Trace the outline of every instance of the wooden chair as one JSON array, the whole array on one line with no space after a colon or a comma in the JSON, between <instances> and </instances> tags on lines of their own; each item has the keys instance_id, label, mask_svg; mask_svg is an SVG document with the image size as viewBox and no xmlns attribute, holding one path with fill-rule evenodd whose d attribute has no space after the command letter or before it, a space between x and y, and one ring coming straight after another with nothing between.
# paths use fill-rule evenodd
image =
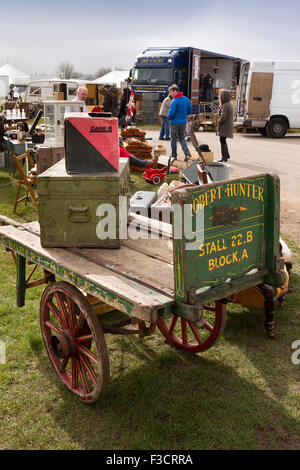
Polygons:
<instances>
[{"instance_id":1,"label":"wooden chair","mask_svg":"<svg viewBox=\"0 0 300 470\"><path fill-rule=\"evenodd\" d=\"M37 207L38 203L37 198L35 194L34 189L36 186L36 180L29 176L27 176L20 162L22 161L27 161L29 170L30 170L35 166L32 159L28 152L26 152L19 156L13 156L14 161L17 169L19 173L19 179L15 202L13 212L16 212L16 208L19 203L23 200L25 200L25 204L26 206L29 199L29 193L32 198ZM26 195L19 199L20 190L23 183L27 188Z\"/></svg>"}]
</instances>

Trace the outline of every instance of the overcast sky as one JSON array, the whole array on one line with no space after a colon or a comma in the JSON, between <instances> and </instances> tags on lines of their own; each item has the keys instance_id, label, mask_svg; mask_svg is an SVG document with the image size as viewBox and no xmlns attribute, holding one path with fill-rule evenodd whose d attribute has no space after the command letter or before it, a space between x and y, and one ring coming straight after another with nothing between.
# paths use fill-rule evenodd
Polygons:
<instances>
[{"instance_id":1,"label":"overcast sky","mask_svg":"<svg viewBox=\"0 0 300 470\"><path fill-rule=\"evenodd\" d=\"M75 67L76 71L84 73L93 73L100 67L114 66L128 69L132 67L135 57L149 46L192 46L245 59L250 58L284 59L300 58L300 2L295 0L280 1L276 0L256 0L245 2L238 0L221 1L217 0L175 0L171 2L160 0L121 1L117 0L51 0L14 0L11 4L6 0L0 0L1 36L0 67L7 61L26 73L54 73L60 61L70 61Z\"/></svg>"}]
</instances>

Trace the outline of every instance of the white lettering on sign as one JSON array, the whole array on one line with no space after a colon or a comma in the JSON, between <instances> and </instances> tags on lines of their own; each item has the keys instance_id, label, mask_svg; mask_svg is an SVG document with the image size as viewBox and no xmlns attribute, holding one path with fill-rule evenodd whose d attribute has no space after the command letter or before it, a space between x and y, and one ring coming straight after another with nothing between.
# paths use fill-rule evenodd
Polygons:
<instances>
[{"instance_id":1,"label":"white lettering on sign","mask_svg":"<svg viewBox=\"0 0 300 470\"><path fill-rule=\"evenodd\" d=\"M200 70L199 63L199 56L194 56L195 59L194 64L194 79L198 79L199 77L199 68Z\"/></svg>"},{"instance_id":2,"label":"white lettering on sign","mask_svg":"<svg viewBox=\"0 0 300 470\"><path fill-rule=\"evenodd\" d=\"M119 238L122 239L127 239L128 237L127 225L128 219L127 215L128 211L127 203L129 199L125 196L119 196Z\"/></svg>"},{"instance_id":3,"label":"white lettering on sign","mask_svg":"<svg viewBox=\"0 0 300 470\"><path fill-rule=\"evenodd\" d=\"M114 205L107 203L109 204L102 204L98 206L96 212L96 216L101 218L96 227L96 234L99 240L103 240L107 239L114 240L116 239L116 211Z\"/></svg>"}]
</instances>

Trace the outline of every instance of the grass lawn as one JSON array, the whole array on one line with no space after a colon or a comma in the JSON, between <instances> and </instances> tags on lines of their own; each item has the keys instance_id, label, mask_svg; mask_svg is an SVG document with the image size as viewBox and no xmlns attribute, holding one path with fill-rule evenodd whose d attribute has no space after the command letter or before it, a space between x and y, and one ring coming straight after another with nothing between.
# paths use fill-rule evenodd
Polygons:
<instances>
[{"instance_id":1,"label":"grass lawn","mask_svg":"<svg viewBox=\"0 0 300 470\"><path fill-rule=\"evenodd\" d=\"M155 449L299 449L299 367L292 363L292 342L300 339L300 249L287 239L288 246L293 250L292 291L281 306L276 306L276 336L274 340L267 339L264 329L264 314L262 310L229 304L227 325L220 342L200 355L185 353L166 343L158 330L154 335L144 338L107 335L111 366L111 382L104 398L93 406L83 405L64 389L51 367L43 345L39 324L39 304L44 285L26 291L26 305L22 308L16 307L15 268L11 255L0 246L1 285L0 298L0 340L6 344L6 364L0 364L0 449L122 449L126 450ZM17 214L12 213L17 183L5 170L0 170L0 214L21 221L37 220L37 211L30 202L26 209L22 202L17 209ZM142 189L154 189L137 174L133 174L132 192Z\"/></svg>"},{"instance_id":2,"label":"grass lawn","mask_svg":"<svg viewBox=\"0 0 300 470\"><path fill-rule=\"evenodd\" d=\"M160 130L161 126L162 125L158 123L156 124L147 124L143 125L143 124L137 126L141 129L145 130L149 130L153 131L156 130Z\"/></svg>"}]
</instances>

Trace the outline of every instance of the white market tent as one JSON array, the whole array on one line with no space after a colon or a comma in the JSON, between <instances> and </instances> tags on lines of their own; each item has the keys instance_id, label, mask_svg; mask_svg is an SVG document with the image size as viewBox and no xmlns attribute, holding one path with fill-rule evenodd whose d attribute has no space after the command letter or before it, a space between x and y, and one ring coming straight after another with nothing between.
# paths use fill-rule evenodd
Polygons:
<instances>
[{"instance_id":1,"label":"white market tent","mask_svg":"<svg viewBox=\"0 0 300 470\"><path fill-rule=\"evenodd\" d=\"M10 84L19 85L27 85L30 81L31 77L28 75L22 72L10 64L7 63L1 67L0 68L0 76L7 76L9 80L9 86Z\"/></svg>"},{"instance_id":2,"label":"white market tent","mask_svg":"<svg viewBox=\"0 0 300 470\"><path fill-rule=\"evenodd\" d=\"M93 79L93 83L106 85L115 85L119 88L123 87L126 83L125 81L129 76L129 71L123 71L113 70L107 74L94 80Z\"/></svg>"}]
</instances>

